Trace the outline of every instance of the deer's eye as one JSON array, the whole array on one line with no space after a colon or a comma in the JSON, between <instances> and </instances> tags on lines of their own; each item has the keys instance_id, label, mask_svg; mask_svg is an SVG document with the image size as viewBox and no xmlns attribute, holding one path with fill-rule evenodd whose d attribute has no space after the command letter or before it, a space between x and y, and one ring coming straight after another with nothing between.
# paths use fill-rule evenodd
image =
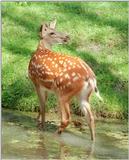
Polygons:
<instances>
[{"instance_id":1,"label":"deer's eye","mask_svg":"<svg viewBox=\"0 0 129 160\"><path fill-rule=\"evenodd\" d=\"M51 31L50 35L54 35L56 33L52 32Z\"/></svg>"}]
</instances>

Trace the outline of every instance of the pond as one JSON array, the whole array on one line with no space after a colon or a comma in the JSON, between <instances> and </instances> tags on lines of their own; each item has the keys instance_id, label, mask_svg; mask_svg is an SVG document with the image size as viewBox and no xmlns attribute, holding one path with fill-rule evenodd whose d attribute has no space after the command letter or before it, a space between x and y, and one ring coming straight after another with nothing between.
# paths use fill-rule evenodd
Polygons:
<instances>
[{"instance_id":1,"label":"pond","mask_svg":"<svg viewBox=\"0 0 129 160\"><path fill-rule=\"evenodd\" d=\"M2 109L2 159L18 159L22 160L31 159L37 160L44 159L49 159L47 160L53 159L70 160L89 159L93 160L104 159L128 159L128 133L127 122L123 122L120 120L109 120L102 119L96 121L96 140L94 144L90 139L90 135L89 130L85 122L81 128L76 128L71 124L65 131L65 132L60 135L55 134L55 132L59 123L59 119L57 119L58 115L54 113L46 113L46 127L45 131L41 131L36 128L36 122L34 117L36 117L36 113L28 113ZM73 118L81 119L84 123L84 117L80 117L74 116Z\"/></svg>"}]
</instances>

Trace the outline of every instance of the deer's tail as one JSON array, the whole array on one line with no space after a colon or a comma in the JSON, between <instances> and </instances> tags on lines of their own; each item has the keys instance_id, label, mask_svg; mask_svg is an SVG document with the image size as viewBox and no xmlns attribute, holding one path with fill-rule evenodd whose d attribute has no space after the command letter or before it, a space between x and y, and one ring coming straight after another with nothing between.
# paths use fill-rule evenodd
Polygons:
<instances>
[{"instance_id":1,"label":"deer's tail","mask_svg":"<svg viewBox=\"0 0 129 160\"><path fill-rule=\"evenodd\" d=\"M97 87L97 83L95 78L93 78L91 79L90 77L89 82L93 89L96 95L99 99L99 100L103 102L103 99L100 95L99 91Z\"/></svg>"}]
</instances>

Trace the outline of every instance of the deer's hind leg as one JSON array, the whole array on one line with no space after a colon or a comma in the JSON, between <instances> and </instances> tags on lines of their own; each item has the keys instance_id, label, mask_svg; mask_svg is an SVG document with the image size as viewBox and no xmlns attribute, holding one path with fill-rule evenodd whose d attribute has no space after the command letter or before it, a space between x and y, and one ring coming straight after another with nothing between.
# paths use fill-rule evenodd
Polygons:
<instances>
[{"instance_id":1,"label":"deer's hind leg","mask_svg":"<svg viewBox=\"0 0 129 160\"><path fill-rule=\"evenodd\" d=\"M69 105L69 101L68 100L64 100L62 97L59 101L60 106L61 118L61 123L59 127L58 132L59 134L63 132L66 127L67 127L71 120L71 117Z\"/></svg>"},{"instance_id":2,"label":"deer's hind leg","mask_svg":"<svg viewBox=\"0 0 129 160\"><path fill-rule=\"evenodd\" d=\"M91 138L94 142L95 138L95 130L94 117L92 112L91 109L89 102L89 98L92 92L92 89L90 85L86 82L85 81L84 87L83 87L81 92L79 98L81 109L85 116L87 120L88 125L90 130L91 136Z\"/></svg>"},{"instance_id":3,"label":"deer's hind leg","mask_svg":"<svg viewBox=\"0 0 129 160\"><path fill-rule=\"evenodd\" d=\"M47 98L47 93L43 87L39 85L35 85L36 90L38 97L40 105L39 110L38 116L37 117L38 125L39 129L40 129L44 128L45 124L45 106Z\"/></svg>"}]
</instances>

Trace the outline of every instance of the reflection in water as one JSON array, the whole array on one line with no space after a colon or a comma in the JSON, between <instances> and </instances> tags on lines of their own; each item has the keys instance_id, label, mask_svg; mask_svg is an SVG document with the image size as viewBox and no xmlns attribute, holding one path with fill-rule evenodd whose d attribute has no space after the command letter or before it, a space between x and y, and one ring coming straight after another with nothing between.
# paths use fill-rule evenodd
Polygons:
<instances>
[{"instance_id":1,"label":"reflection in water","mask_svg":"<svg viewBox=\"0 0 129 160\"><path fill-rule=\"evenodd\" d=\"M87 159L89 160L93 158L93 156L95 144L93 141L91 144L91 146L87 154Z\"/></svg>"},{"instance_id":2,"label":"reflection in water","mask_svg":"<svg viewBox=\"0 0 129 160\"><path fill-rule=\"evenodd\" d=\"M82 143L83 147L81 145L82 141L82 138L78 145L76 147L75 143L73 147L71 142L70 144L70 141L68 145L68 140L65 139L72 137L71 136L71 134L65 134L62 136L56 135L58 134L53 134L49 135L49 133L44 133L46 134L40 134L39 137L40 140L38 144L39 144L38 148L37 149L37 154L39 154L41 153L43 158L46 159L52 158L57 159L64 160L66 158L73 157L77 157L79 156L84 159L88 159L93 158L92 157L94 150L94 143L90 143L92 144L86 146L86 145L84 142L83 145ZM71 138L71 141L74 141L75 137L75 136ZM52 138L48 137L50 136L54 138ZM78 148L79 146L81 147L80 149ZM78 139L77 135L76 138L77 139ZM78 150L78 154L77 152Z\"/></svg>"},{"instance_id":3,"label":"reflection in water","mask_svg":"<svg viewBox=\"0 0 129 160\"><path fill-rule=\"evenodd\" d=\"M128 151L127 125L122 124L118 123L108 123L104 122L102 123L98 122L98 127L96 127L97 133L96 141L94 144L90 139L89 133L81 132L74 128L70 132L71 128L68 128L65 132L60 135L54 134L54 132L56 129L54 122L49 121L46 124L47 131L43 132L35 129L37 128L33 125L34 122L32 118L29 119L28 115L24 117L22 114L18 115L10 112L5 112L4 116L2 128L2 158L7 159L36 159L34 160L43 159L58 159L62 160L67 159L83 159L87 160L98 159L127 159Z\"/></svg>"},{"instance_id":4,"label":"reflection in water","mask_svg":"<svg viewBox=\"0 0 129 160\"><path fill-rule=\"evenodd\" d=\"M60 143L60 154L59 159L63 160L64 158L69 156L69 152L68 147L67 149L64 143Z\"/></svg>"},{"instance_id":5,"label":"reflection in water","mask_svg":"<svg viewBox=\"0 0 129 160\"><path fill-rule=\"evenodd\" d=\"M81 138L70 133L64 133L60 136L52 133L47 132L41 133L43 132L29 131L19 126L15 126L15 124L9 123L3 123L3 127L4 126L2 135L3 139L2 144L3 152L2 154L4 159L9 158L20 158L47 159L51 158L64 160L64 158L72 157L79 158L88 159L92 157L94 149L94 143L90 143L90 141L85 140L85 141Z\"/></svg>"},{"instance_id":6,"label":"reflection in water","mask_svg":"<svg viewBox=\"0 0 129 160\"><path fill-rule=\"evenodd\" d=\"M59 159L64 160L67 156L67 159L70 155L70 151L67 147L64 142L61 142L60 145L60 155ZM84 155L81 157L86 160L87 158L88 160L92 159L92 158L94 151L94 144L92 141L90 148L86 149L84 149Z\"/></svg>"},{"instance_id":7,"label":"reflection in water","mask_svg":"<svg viewBox=\"0 0 129 160\"><path fill-rule=\"evenodd\" d=\"M39 156L40 154L43 159L48 159L48 154L45 144L45 140L44 136L40 134L39 137L39 139L37 151L38 152L36 152Z\"/></svg>"},{"instance_id":8,"label":"reflection in water","mask_svg":"<svg viewBox=\"0 0 129 160\"><path fill-rule=\"evenodd\" d=\"M59 137L58 135L57 138L59 139L60 145L60 156L59 158L63 160L67 157L67 158L70 157L74 157L78 158L79 157L85 159L93 158L92 157L94 150L94 144L93 142L82 139L82 138L72 134L73 133L64 133Z\"/></svg>"}]
</instances>

